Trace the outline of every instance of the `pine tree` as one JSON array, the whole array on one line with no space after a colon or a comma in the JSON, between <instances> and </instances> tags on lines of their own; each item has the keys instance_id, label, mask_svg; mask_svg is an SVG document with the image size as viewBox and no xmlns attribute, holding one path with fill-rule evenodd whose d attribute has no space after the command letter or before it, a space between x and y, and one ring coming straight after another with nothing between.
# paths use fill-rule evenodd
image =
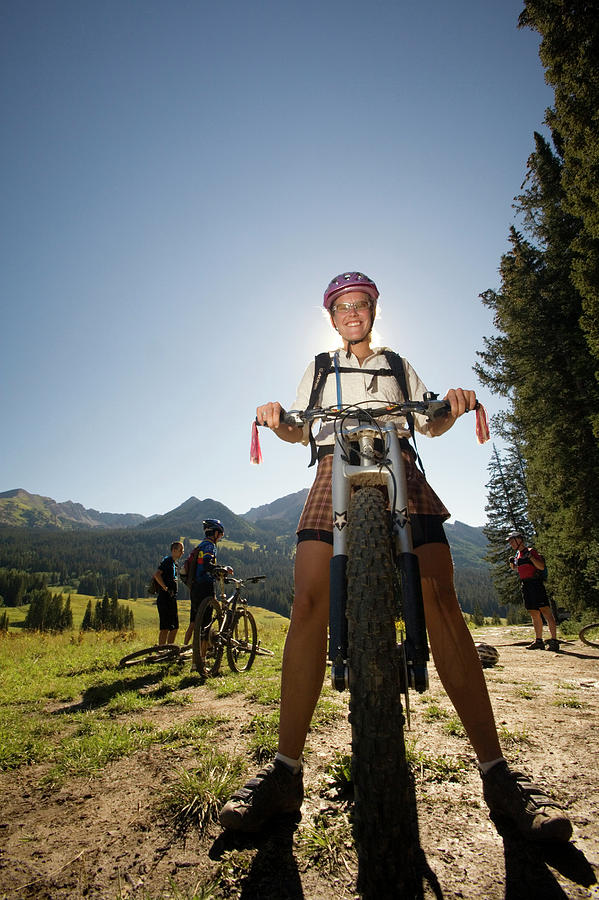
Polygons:
<instances>
[{"instance_id":1,"label":"pine tree","mask_svg":"<svg viewBox=\"0 0 599 900\"><path fill-rule=\"evenodd\" d=\"M519 604L521 600L519 583L508 563L512 550L506 543L507 535L515 529L530 537L533 530L529 520L524 465L519 447L508 446L503 461L495 447L489 466L491 477L487 485L487 523L483 530L489 542L486 558L491 565L492 579L501 605Z\"/></svg>"},{"instance_id":2,"label":"pine tree","mask_svg":"<svg viewBox=\"0 0 599 900\"><path fill-rule=\"evenodd\" d=\"M92 630L93 626L92 611L92 602L93 601L89 600L87 605L81 625L81 630L84 631Z\"/></svg>"},{"instance_id":3,"label":"pine tree","mask_svg":"<svg viewBox=\"0 0 599 900\"><path fill-rule=\"evenodd\" d=\"M494 424L507 442L519 445L525 464L528 516L537 533L539 549L547 559L557 605L576 610L588 605L599 608L599 583L596 576L597 542L593 536L599 534L599 449L592 433L592 417L599 413L599 393L594 376L594 363L579 323L582 307L581 297L571 281L572 243L581 223L564 210L564 196L561 181L562 160L537 133L535 153L531 154L525 191L517 200L528 239L512 228L510 236L511 250L502 257L500 270L502 284L500 292L488 291L482 295L483 303L493 310L497 335L485 340L485 351L478 354L483 362L474 368L482 382L508 399L509 410Z\"/></svg>"},{"instance_id":4,"label":"pine tree","mask_svg":"<svg viewBox=\"0 0 599 900\"><path fill-rule=\"evenodd\" d=\"M595 375L599 380L599 177L599 120L597 113L599 106L599 12L596 3L583 0L527 0L519 21L520 27L530 27L541 35L539 54L546 71L545 80L554 87L554 108L547 111L546 122L560 137L560 150L563 157L563 168L561 174L565 209L580 220L581 226L572 241L571 271L574 283L582 298L581 322L595 365ZM595 435L599 438L599 413L594 418Z\"/></svg>"}]
</instances>

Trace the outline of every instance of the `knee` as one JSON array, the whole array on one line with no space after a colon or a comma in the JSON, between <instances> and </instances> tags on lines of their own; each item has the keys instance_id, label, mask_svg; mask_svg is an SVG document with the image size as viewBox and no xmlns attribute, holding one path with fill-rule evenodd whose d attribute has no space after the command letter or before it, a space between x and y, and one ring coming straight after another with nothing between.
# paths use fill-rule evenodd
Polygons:
<instances>
[{"instance_id":1,"label":"knee","mask_svg":"<svg viewBox=\"0 0 599 900\"><path fill-rule=\"evenodd\" d=\"M291 612L291 621L295 627L302 627L326 626L328 619L328 596L323 596L323 592L302 588L296 588L293 604Z\"/></svg>"}]
</instances>

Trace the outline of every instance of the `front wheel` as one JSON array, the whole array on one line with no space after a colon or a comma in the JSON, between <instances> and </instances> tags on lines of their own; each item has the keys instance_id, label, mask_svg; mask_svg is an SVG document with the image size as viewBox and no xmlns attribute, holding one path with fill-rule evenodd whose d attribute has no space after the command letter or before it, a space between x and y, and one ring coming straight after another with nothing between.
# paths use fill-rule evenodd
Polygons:
<instances>
[{"instance_id":1,"label":"front wheel","mask_svg":"<svg viewBox=\"0 0 599 900\"><path fill-rule=\"evenodd\" d=\"M201 602L196 616L193 635L193 645L192 664L198 673L204 677L216 675L219 670L223 652L222 639L220 633L223 620L223 611L220 603L214 596L208 596Z\"/></svg>"},{"instance_id":2,"label":"front wheel","mask_svg":"<svg viewBox=\"0 0 599 900\"><path fill-rule=\"evenodd\" d=\"M419 841L414 788L405 753L401 699L401 676L395 624L397 607L390 517L383 494L376 487L365 487L355 492L350 504L348 532L347 606L349 657L350 718L352 730L352 777L354 785L353 829L358 857L358 891L365 900L389 896L390 886L397 897L422 898L422 881L418 874Z\"/></svg>"},{"instance_id":3,"label":"front wheel","mask_svg":"<svg viewBox=\"0 0 599 900\"><path fill-rule=\"evenodd\" d=\"M257 627L253 614L243 607L236 614L231 636L227 644L227 657L230 668L237 673L248 671L254 662L257 650Z\"/></svg>"}]
</instances>

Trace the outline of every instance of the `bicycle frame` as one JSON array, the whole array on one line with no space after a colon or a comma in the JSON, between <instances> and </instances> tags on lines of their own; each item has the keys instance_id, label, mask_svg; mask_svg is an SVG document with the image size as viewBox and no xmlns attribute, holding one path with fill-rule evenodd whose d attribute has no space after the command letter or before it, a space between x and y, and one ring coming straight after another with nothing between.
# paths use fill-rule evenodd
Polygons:
<instances>
[{"instance_id":1,"label":"bicycle frame","mask_svg":"<svg viewBox=\"0 0 599 900\"><path fill-rule=\"evenodd\" d=\"M371 408L360 405L285 412L281 409L281 421L300 427L317 419L335 421L336 438L333 455L332 481L333 529L333 555L330 568L329 658L332 664L331 682L338 691L345 690L349 686L348 649L348 630L346 617L347 591L347 531L351 492L363 485L381 485L387 489L394 548L394 563L399 578L405 634L401 644L403 678L406 706L409 711L408 685L423 693L428 687L427 663L429 656L418 560L413 550L404 461L396 428L392 421L379 425L375 420L381 416L404 416L408 413L419 413L431 420L444 415L451 409L447 401L437 399L438 395L427 392L422 400L390 404L385 407ZM356 466L350 460L348 445L351 440L358 443L359 462ZM383 442L382 452L375 452L375 442L377 438Z\"/></svg>"}]
</instances>

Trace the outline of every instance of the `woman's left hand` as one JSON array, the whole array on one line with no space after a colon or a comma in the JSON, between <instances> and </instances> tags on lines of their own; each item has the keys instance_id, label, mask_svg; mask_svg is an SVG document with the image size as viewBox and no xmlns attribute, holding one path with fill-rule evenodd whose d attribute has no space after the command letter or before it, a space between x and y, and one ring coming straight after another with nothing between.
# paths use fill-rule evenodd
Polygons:
<instances>
[{"instance_id":1,"label":"woman's left hand","mask_svg":"<svg viewBox=\"0 0 599 900\"><path fill-rule=\"evenodd\" d=\"M474 390L450 389L447 393L444 398L451 405L451 415L454 420L458 418L466 412L474 410L476 406L476 395Z\"/></svg>"},{"instance_id":2,"label":"woman's left hand","mask_svg":"<svg viewBox=\"0 0 599 900\"><path fill-rule=\"evenodd\" d=\"M429 423L429 434L432 436L438 436L444 433L450 429L458 418L467 412L476 409L476 396L475 391L458 388L448 390L444 398L449 404L451 409L445 417L440 417Z\"/></svg>"}]
</instances>

